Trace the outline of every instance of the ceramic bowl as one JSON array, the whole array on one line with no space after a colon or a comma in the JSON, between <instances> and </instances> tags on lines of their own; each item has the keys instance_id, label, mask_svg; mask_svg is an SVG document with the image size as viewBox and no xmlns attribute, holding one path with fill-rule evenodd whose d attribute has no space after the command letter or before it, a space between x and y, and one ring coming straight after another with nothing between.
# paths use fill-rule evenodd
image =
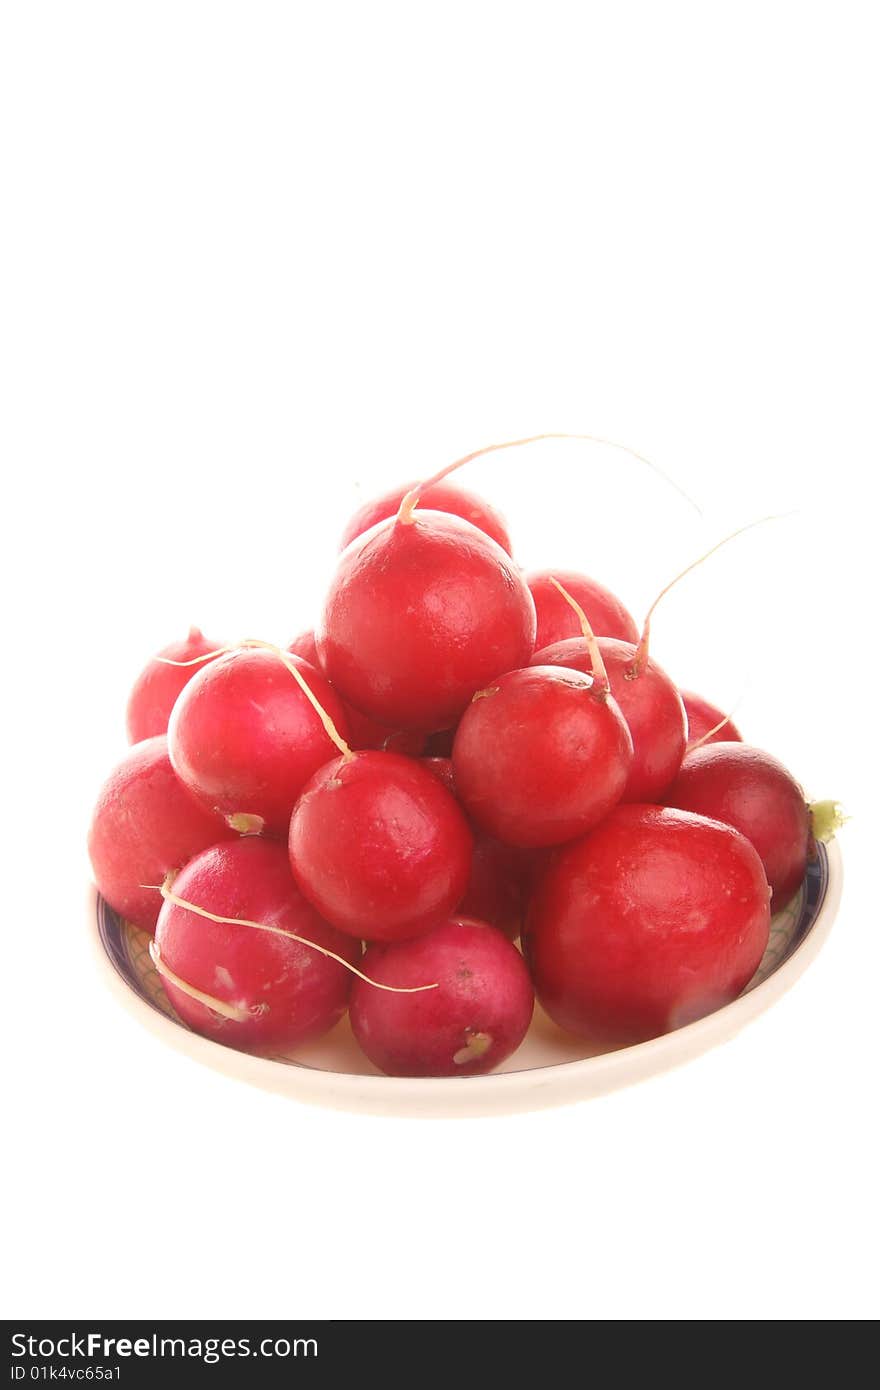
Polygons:
<instances>
[{"instance_id":1,"label":"ceramic bowl","mask_svg":"<svg viewBox=\"0 0 880 1390\"><path fill-rule=\"evenodd\" d=\"M485 1076L435 1079L388 1078L377 1072L355 1045L346 1018L321 1040L273 1058L251 1056L194 1034L177 1018L166 997L148 952L149 936L118 917L92 888L88 920L106 981L123 1005L166 1043L191 1058L239 1080L310 1103L340 1109L386 1115L422 1117L490 1116L539 1109L585 1100L644 1079L685 1062L735 1035L743 1025L774 1004L814 959L828 935L838 907L843 882L839 848L834 844L820 847L797 897L773 919L768 947L756 975L739 998L700 1020L642 1044L607 1050L561 1032L539 1008L524 1044L497 1071Z\"/></svg>"}]
</instances>

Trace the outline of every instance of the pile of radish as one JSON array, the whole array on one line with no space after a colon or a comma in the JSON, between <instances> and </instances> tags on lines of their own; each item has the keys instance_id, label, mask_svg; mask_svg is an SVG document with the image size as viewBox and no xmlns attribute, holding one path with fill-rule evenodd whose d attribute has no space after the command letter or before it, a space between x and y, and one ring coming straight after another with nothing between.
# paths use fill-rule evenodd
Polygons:
<instances>
[{"instance_id":1,"label":"pile of radish","mask_svg":"<svg viewBox=\"0 0 880 1390\"><path fill-rule=\"evenodd\" d=\"M698 694L680 691L649 651L649 620L641 632L620 600L592 577L562 569L524 573L515 561L505 521L489 503L446 480L451 468L422 485L401 486L362 508L344 530L342 551L316 627L282 648L263 641L209 641L196 629L152 658L132 689L126 717L131 749L102 787L88 837L96 886L117 914L152 934L150 953L173 1009L191 1029L230 1046L273 1057L325 1033L348 1011L353 1036L373 1065L392 1076L449 1077L486 1073L514 1053L530 1026L535 998L560 1029L614 1046L645 1040L694 1021L735 998L753 977L767 946L771 916L798 894L817 835L834 828L835 806L808 807L799 784L774 756L745 744L730 718Z\"/></svg>"}]
</instances>

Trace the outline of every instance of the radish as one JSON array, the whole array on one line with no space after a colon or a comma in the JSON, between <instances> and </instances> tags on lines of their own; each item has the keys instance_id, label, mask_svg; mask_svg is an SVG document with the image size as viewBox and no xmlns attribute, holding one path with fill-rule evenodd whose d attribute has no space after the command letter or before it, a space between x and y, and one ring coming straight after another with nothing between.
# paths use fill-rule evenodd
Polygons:
<instances>
[{"instance_id":1,"label":"radish","mask_svg":"<svg viewBox=\"0 0 880 1390\"><path fill-rule=\"evenodd\" d=\"M453 750L454 778L459 797L471 817L487 832L508 844L522 848L557 844L574 838L595 826L618 802L624 790L633 756L633 743L621 711L609 692L608 681L597 641L584 620L592 652L594 675L547 665L508 672L476 695L458 725Z\"/></svg>"},{"instance_id":2,"label":"radish","mask_svg":"<svg viewBox=\"0 0 880 1390\"><path fill-rule=\"evenodd\" d=\"M235 835L218 817L205 810L184 787L173 771L164 734L134 744L110 775L100 791L88 834L88 847L98 891L121 917L150 932L154 929L162 901L152 885L160 884L169 872L179 869L200 850Z\"/></svg>"},{"instance_id":3,"label":"radish","mask_svg":"<svg viewBox=\"0 0 880 1390\"><path fill-rule=\"evenodd\" d=\"M419 762L395 753L375 751L350 752L320 768L306 785L291 817L289 839L290 862L299 888L327 921L349 934L370 941L394 941L425 932L455 909L468 887L473 840L466 819L451 793Z\"/></svg>"},{"instance_id":4,"label":"radish","mask_svg":"<svg viewBox=\"0 0 880 1390\"><path fill-rule=\"evenodd\" d=\"M707 816L735 827L751 842L761 859L772 893L772 910L777 913L795 896L804 878L813 836L811 812L801 787L778 759L763 751L738 741L706 744L688 753L665 799L669 805Z\"/></svg>"},{"instance_id":5,"label":"radish","mask_svg":"<svg viewBox=\"0 0 880 1390\"><path fill-rule=\"evenodd\" d=\"M150 660L135 682L128 700L126 722L129 743L135 743L166 732L172 708L180 692L200 668L192 664L194 658L203 657L218 651L222 644L205 638L198 627L193 626L184 640L171 643Z\"/></svg>"},{"instance_id":6,"label":"radish","mask_svg":"<svg viewBox=\"0 0 880 1390\"><path fill-rule=\"evenodd\" d=\"M405 994L381 992L357 979L351 993L350 1020L355 1037L368 1058L387 1075L414 1077L470 1076L490 1071L514 1052L526 1034L533 1012L534 994L526 967L517 949L495 928L479 921L457 918L441 923L420 939L368 948L362 964L364 973L374 981L400 988L435 982L438 988Z\"/></svg>"},{"instance_id":7,"label":"radish","mask_svg":"<svg viewBox=\"0 0 880 1390\"><path fill-rule=\"evenodd\" d=\"M320 660L318 654L313 630L306 630L297 636L287 647L288 652L299 656L310 663L316 669L320 670Z\"/></svg>"},{"instance_id":8,"label":"radish","mask_svg":"<svg viewBox=\"0 0 880 1390\"><path fill-rule=\"evenodd\" d=\"M650 806L618 806L598 829L557 853L540 881L529 910L523 944L540 1003L560 1026L581 1036L612 1043L636 1042L662 1034L702 1017L734 999L748 983L761 961L769 937L769 890L760 859L750 842L733 828L691 813Z\"/></svg>"},{"instance_id":9,"label":"radish","mask_svg":"<svg viewBox=\"0 0 880 1390\"><path fill-rule=\"evenodd\" d=\"M536 622L534 602L521 574L501 547L467 522L438 511L417 512L420 498L464 465L489 454L552 439L585 440L628 453L680 489L650 461L618 444L587 435L548 433L486 446L457 460L406 492L394 519L386 519L351 541L341 556L315 636L323 670L346 701L382 724L430 731L451 728L473 695L501 674L522 667L533 653Z\"/></svg>"},{"instance_id":10,"label":"radish","mask_svg":"<svg viewBox=\"0 0 880 1390\"><path fill-rule=\"evenodd\" d=\"M633 746L633 755L622 799L626 801L645 802L659 799L680 767L686 744L686 718L681 698L672 681L652 658L637 670L637 647L631 643L600 637L598 643L607 673L611 691L629 729ZM593 668L588 646L584 638L569 638L536 653L531 664L538 667L557 667L591 673Z\"/></svg>"},{"instance_id":11,"label":"radish","mask_svg":"<svg viewBox=\"0 0 880 1390\"><path fill-rule=\"evenodd\" d=\"M513 941L519 936L525 903L526 867L523 862L523 852L504 844L485 833L472 823L474 843L470 877L467 889L457 909L460 915L489 923L501 930ZM443 757L427 757L422 759L423 764L455 795L454 775L451 759Z\"/></svg>"},{"instance_id":12,"label":"radish","mask_svg":"<svg viewBox=\"0 0 880 1390\"><path fill-rule=\"evenodd\" d=\"M444 756L424 756L420 761L423 766L434 775L450 794L456 797L456 792L453 768L451 758Z\"/></svg>"},{"instance_id":13,"label":"radish","mask_svg":"<svg viewBox=\"0 0 880 1390\"><path fill-rule=\"evenodd\" d=\"M183 782L202 803L221 814L232 828L247 833L286 835L293 806L306 780L341 747L328 730L328 719L343 741L349 729L342 703L323 676L305 660L262 644L245 644L214 659L186 684L173 710L168 737L172 765Z\"/></svg>"},{"instance_id":14,"label":"radish","mask_svg":"<svg viewBox=\"0 0 880 1390\"><path fill-rule=\"evenodd\" d=\"M196 1032L246 1051L284 1050L328 1031L345 1012L353 976L345 966L360 959L360 945L326 924L296 889L283 846L253 836L207 849L190 861L177 877L160 911L152 956L166 992L178 1015Z\"/></svg>"},{"instance_id":15,"label":"radish","mask_svg":"<svg viewBox=\"0 0 880 1390\"><path fill-rule=\"evenodd\" d=\"M420 495L420 505L429 510L452 514L468 521L495 541L508 555L513 552L505 520L494 507L482 498L451 483L440 482L423 489ZM410 482L368 502L357 511L346 526L339 549L344 549L355 539L379 522L394 517L398 512L404 497L420 485L416 482Z\"/></svg>"},{"instance_id":16,"label":"radish","mask_svg":"<svg viewBox=\"0 0 880 1390\"><path fill-rule=\"evenodd\" d=\"M688 728L688 751L697 745L714 742L742 742L742 736L730 716L725 714L707 700L691 691L681 690L680 694L686 711Z\"/></svg>"},{"instance_id":17,"label":"radish","mask_svg":"<svg viewBox=\"0 0 880 1390\"><path fill-rule=\"evenodd\" d=\"M326 600L316 639L323 669L345 700L381 724L419 730L441 729L454 723L475 691L502 672L524 664L533 649L535 622L534 604L519 572L502 548L466 521L444 513L416 511L405 502L396 518L381 523L354 541L344 552Z\"/></svg>"},{"instance_id":18,"label":"radish","mask_svg":"<svg viewBox=\"0 0 880 1390\"><path fill-rule=\"evenodd\" d=\"M526 581L535 603L537 618L536 651L569 638L581 637L581 630L576 613L560 592L556 581L565 588L586 612L591 628L597 636L618 638L633 643L638 641L638 628L633 618L624 606L609 590L593 579L568 570L544 570L527 574Z\"/></svg>"},{"instance_id":19,"label":"radish","mask_svg":"<svg viewBox=\"0 0 880 1390\"><path fill-rule=\"evenodd\" d=\"M427 735L415 730L392 730L375 722L349 705L345 705L349 735L348 740L353 749L380 749L398 752L418 757L426 749ZM313 631L309 630L299 635L286 650L302 657L320 670L320 663Z\"/></svg>"}]
</instances>

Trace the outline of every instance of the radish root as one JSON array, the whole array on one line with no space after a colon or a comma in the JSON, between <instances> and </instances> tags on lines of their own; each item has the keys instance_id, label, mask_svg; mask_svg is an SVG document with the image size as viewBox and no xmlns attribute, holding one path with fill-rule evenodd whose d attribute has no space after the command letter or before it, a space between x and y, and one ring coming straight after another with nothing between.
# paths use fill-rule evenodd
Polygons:
<instances>
[{"instance_id":1,"label":"radish root","mask_svg":"<svg viewBox=\"0 0 880 1390\"><path fill-rule=\"evenodd\" d=\"M551 576L551 582L578 616L582 631L588 650L593 671L593 683L592 692L598 698L607 699L610 687L607 671L596 636L582 607L555 578Z\"/></svg>"},{"instance_id":2,"label":"radish root","mask_svg":"<svg viewBox=\"0 0 880 1390\"><path fill-rule=\"evenodd\" d=\"M610 439L589 434L557 432L548 432L489 445L472 452L448 465L414 487L402 499L396 520L403 525L412 524L421 493L429 487L442 481L453 472L468 463L492 453L550 440L581 441L616 450L645 465L683 497L699 516L703 515L701 508L693 498L670 476L649 459L626 446Z\"/></svg>"},{"instance_id":3,"label":"radish root","mask_svg":"<svg viewBox=\"0 0 880 1390\"><path fill-rule=\"evenodd\" d=\"M645 618L633 665L627 674L631 680L640 676L647 662L652 617L661 600L684 578L727 544L749 531L763 524L784 519L793 514L789 513L771 515L759 518L739 528L717 542L708 550L688 565L671 580L660 592L651 605Z\"/></svg>"},{"instance_id":4,"label":"radish root","mask_svg":"<svg viewBox=\"0 0 880 1390\"><path fill-rule=\"evenodd\" d=\"M224 1018L236 1022L248 1022L268 1011L268 1005L259 1004L246 1009L218 999L198 989L185 981L167 966L161 956L159 945L155 940L150 940L149 953L157 972L174 986L190 997Z\"/></svg>"},{"instance_id":5,"label":"radish root","mask_svg":"<svg viewBox=\"0 0 880 1390\"><path fill-rule=\"evenodd\" d=\"M345 761L351 761L355 756L354 752L338 731L333 721L311 690L307 682L291 660L289 654L274 644L257 639L245 639L238 643L226 646L188 661L179 661L158 655L154 659L164 664L180 667L195 666L214 659L226 653L244 649L259 649L271 651L278 657L292 676L316 712L328 736L340 752Z\"/></svg>"},{"instance_id":6,"label":"radish root","mask_svg":"<svg viewBox=\"0 0 880 1390\"><path fill-rule=\"evenodd\" d=\"M375 981L366 975L351 963L333 951L295 933L262 922L216 914L176 895L172 890L168 879L158 888L164 900L215 923L223 925L240 925L278 935L305 945L326 957L335 961L366 983L378 989L394 993L416 993L438 988L438 982L416 987L396 987ZM179 982L174 978L173 983Z\"/></svg>"},{"instance_id":7,"label":"radish root","mask_svg":"<svg viewBox=\"0 0 880 1390\"><path fill-rule=\"evenodd\" d=\"M710 740L723 728L731 721L739 703L738 701L736 706L732 709L713 727L704 734L698 739L688 743L686 752L689 753L702 746Z\"/></svg>"}]
</instances>

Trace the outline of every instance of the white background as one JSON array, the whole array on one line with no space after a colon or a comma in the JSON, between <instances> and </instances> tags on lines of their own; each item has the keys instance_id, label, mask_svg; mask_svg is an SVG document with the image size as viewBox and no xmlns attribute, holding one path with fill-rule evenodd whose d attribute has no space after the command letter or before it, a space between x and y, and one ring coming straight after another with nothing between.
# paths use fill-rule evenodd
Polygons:
<instances>
[{"instance_id":1,"label":"white background","mask_svg":"<svg viewBox=\"0 0 880 1390\"><path fill-rule=\"evenodd\" d=\"M869 3L522 4L154 3L6 4L0 30L3 348L4 846L5 1313L41 1317L836 1318L875 1316L878 912L871 882L876 843L878 253L876 11ZM812 791L847 803L845 902L827 949L791 994L732 1043L683 1070L598 1102L521 1118L453 1123L365 1119L311 1109L237 1085L166 1050L104 994L86 939L84 828L98 784L122 749L126 690L147 654L197 621L212 636L288 639L314 616L343 521L360 499L490 441L541 430L594 431L645 451L703 503L702 520L639 464L589 445L552 444L474 464L465 481L507 511L523 564L577 566L604 578L639 614L670 575L730 528L767 513L795 513L746 535L671 594L655 620L655 654L680 681L737 710L745 734L779 753Z\"/></svg>"}]
</instances>

